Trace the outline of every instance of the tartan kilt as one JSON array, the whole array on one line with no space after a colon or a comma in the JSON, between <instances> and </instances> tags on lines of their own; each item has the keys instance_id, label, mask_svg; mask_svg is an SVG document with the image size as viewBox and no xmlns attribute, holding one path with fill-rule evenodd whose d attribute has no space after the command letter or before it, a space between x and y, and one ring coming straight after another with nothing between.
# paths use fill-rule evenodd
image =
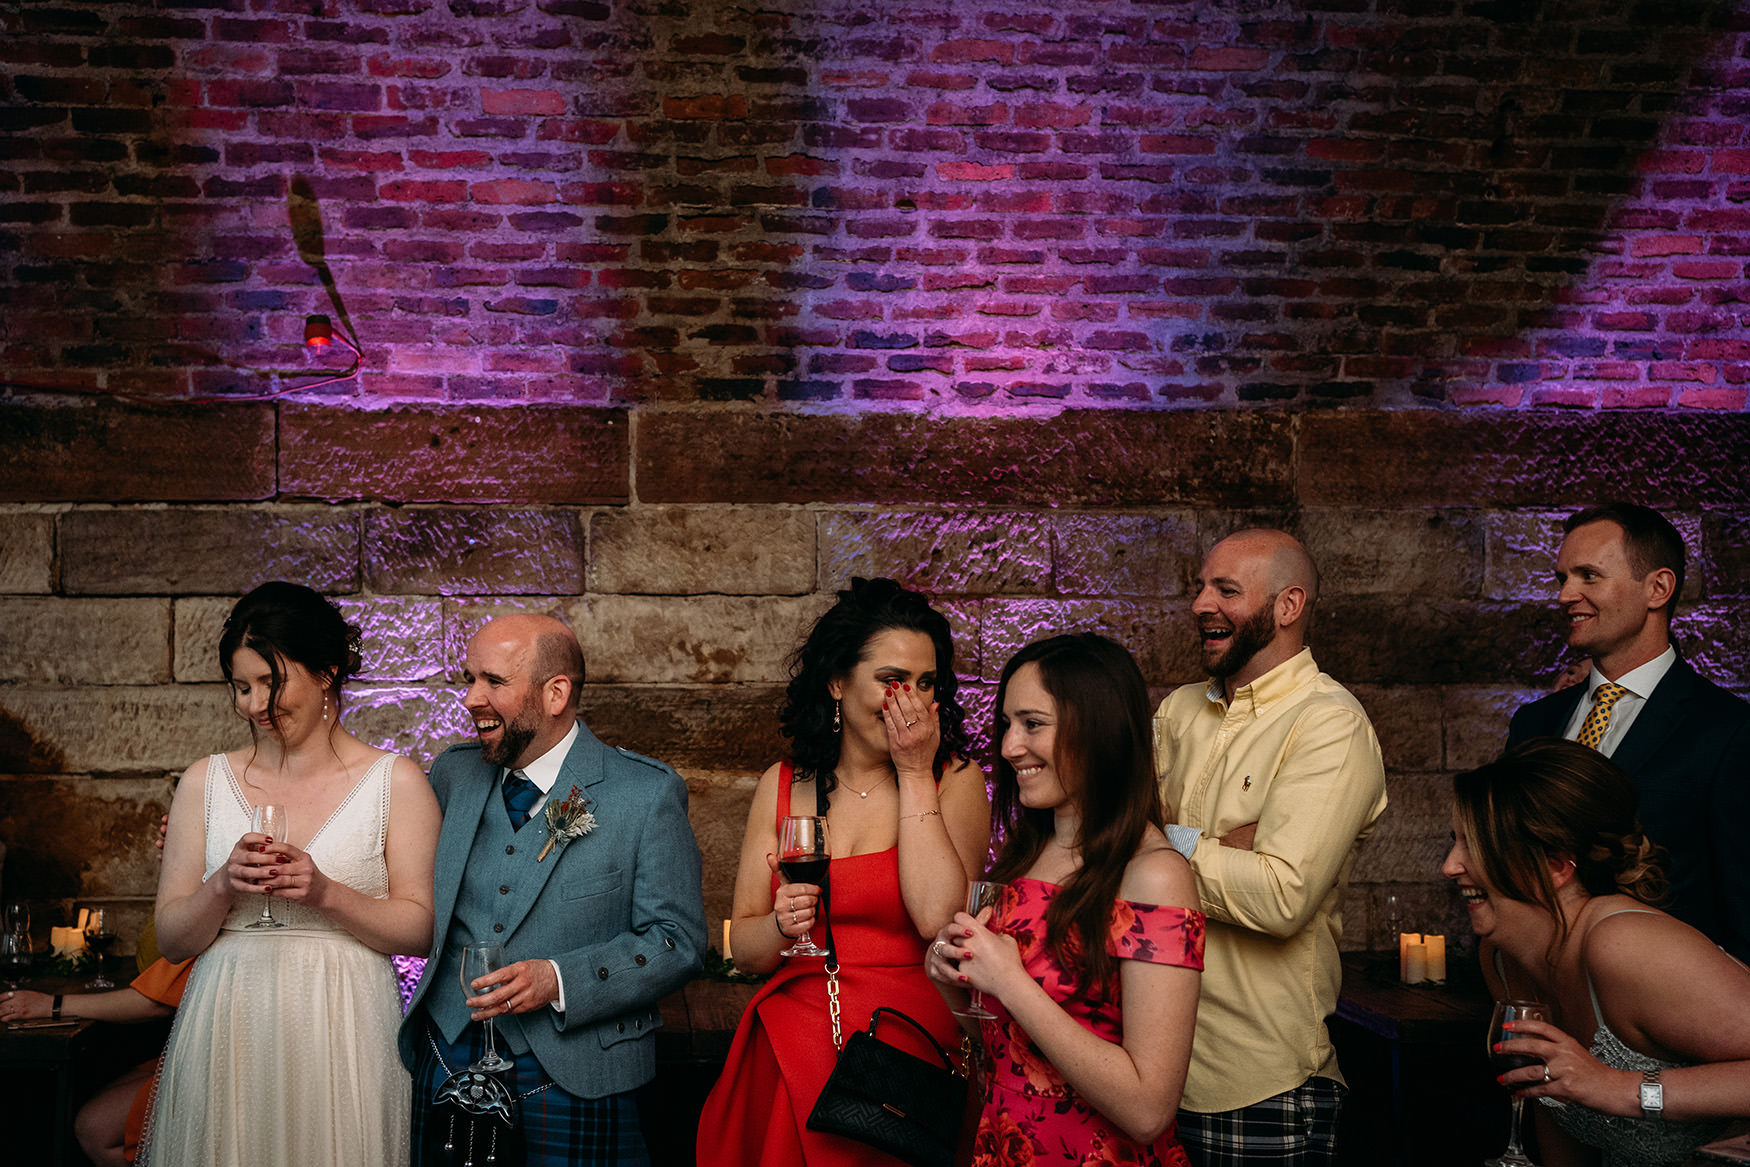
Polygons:
<instances>
[{"instance_id":1,"label":"tartan kilt","mask_svg":"<svg viewBox=\"0 0 1750 1167\"><path fill-rule=\"evenodd\" d=\"M568 1093L550 1080L531 1053L512 1055L500 1045L500 1054L513 1060L513 1068L500 1076L517 1100L517 1111L526 1152L526 1167L568 1167L575 1164L649 1165L650 1159L640 1127L635 1099L631 1092L587 1100ZM451 1072L465 1067L485 1053L484 1027L470 1023L458 1044L448 1043L427 1020L424 1039L418 1042L413 1080L412 1167L445 1167L426 1147L428 1138L441 1148L445 1132L426 1130L435 1117L433 1099Z\"/></svg>"}]
</instances>

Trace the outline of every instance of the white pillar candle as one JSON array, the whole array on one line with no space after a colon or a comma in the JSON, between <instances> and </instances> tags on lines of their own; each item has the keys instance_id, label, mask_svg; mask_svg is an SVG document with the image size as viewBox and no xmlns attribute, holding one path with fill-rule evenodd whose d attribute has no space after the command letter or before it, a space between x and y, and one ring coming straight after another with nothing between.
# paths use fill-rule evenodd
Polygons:
<instances>
[{"instance_id":1,"label":"white pillar candle","mask_svg":"<svg viewBox=\"0 0 1750 1167\"><path fill-rule=\"evenodd\" d=\"M1424 935L1424 945L1427 950L1427 964L1426 971L1428 980L1443 983L1446 978L1446 944L1444 935Z\"/></svg>"},{"instance_id":2,"label":"white pillar candle","mask_svg":"<svg viewBox=\"0 0 1750 1167\"><path fill-rule=\"evenodd\" d=\"M85 936L83 931L77 927L51 927L51 943L54 955L58 957L70 957L79 955L85 948Z\"/></svg>"},{"instance_id":3,"label":"white pillar candle","mask_svg":"<svg viewBox=\"0 0 1750 1167\"><path fill-rule=\"evenodd\" d=\"M1418 984L1427 980L1427 946L1421 943L1412 943L1408 947L1405 963L1404 982L1408 984Z\"/></svg>"},{"instance_id":4,"label":"white pillar candle","mask_svg":"<svg viewBox=\"0 0 1750 1167\"><path fill-rule=\"evenodd\" d=\"M732 959L732 955L730 943L730 937L731 921L726 917L723 922L722 935L722 955L726 962Z\"/></svg>"},{"instance_id":5,"label":"white pillar candle","mask_svg":"<svg viewBox=\"0 0 1750 1167\"><path fill-rule=\"evenodd\" d=\"M1422 942L1421 934L1415 933L1399 933L1400 981L1408 981L1408 954L1410 945Z\"/></svg>"}]
</instances>

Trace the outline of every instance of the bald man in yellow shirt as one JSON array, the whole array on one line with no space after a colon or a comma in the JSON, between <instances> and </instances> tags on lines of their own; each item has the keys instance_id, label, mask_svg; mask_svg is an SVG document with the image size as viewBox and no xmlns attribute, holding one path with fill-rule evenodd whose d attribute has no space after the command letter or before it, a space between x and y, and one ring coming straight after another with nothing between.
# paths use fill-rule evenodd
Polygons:
<instances>
[{"instance_id":1,"label":"bald man in yellow shirt","mask_svg":"<svg viewBox=\"0 0 1750 1167\"><path fill-rule=\"evenodd\" d=\"M1182 686L1164 700L1155 716L1156 764L1169 817L1204 832L1190 858L1208 925L1205 970L1190 1069L1179 1112L1179 1135L1196 1167L1274 1163L1332 1164L1343 1085L1323 1019L1334 1010L1340 983L1341 896L1358 848L1386 807L1383 760L1371 723L1356 699L1315 665L1305 637L1318 588L1317 568L1301 543L1279 530L1238 531L1211 549L1202 566L1193 604L1209 683Z\"/></svg>"}]
</instances>

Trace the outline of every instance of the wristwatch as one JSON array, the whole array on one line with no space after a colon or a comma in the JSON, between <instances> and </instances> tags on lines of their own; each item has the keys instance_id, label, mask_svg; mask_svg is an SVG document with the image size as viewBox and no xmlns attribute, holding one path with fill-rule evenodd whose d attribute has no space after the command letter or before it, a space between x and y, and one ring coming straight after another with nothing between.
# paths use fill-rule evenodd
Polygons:
<instances>
[{"instance_id":1,"label":"wristwatch","mask_svg":"<svg viewBox=\"0 0 1750 1167\"><path fill-rule=\"evenodd\" d=\"M1663 1087L1659 1080L1660 1070L1654 1069L1643 1071L1643 1081L1639 1087L1640 1105L1643 1119L1661 1119L1664 1105Z\"/></svg>"},{"instance_id":2,"label":"wristwatch","mask_svg":"<svg viewBox=\"0 0 1750 1167\"><path fill-rule=\"evenodd\" d=\"M51 1020L59 1020L61 1015L63 1000L62 994L54 994L52 999L51 1012Z\"/></svg>"}]
</instances>

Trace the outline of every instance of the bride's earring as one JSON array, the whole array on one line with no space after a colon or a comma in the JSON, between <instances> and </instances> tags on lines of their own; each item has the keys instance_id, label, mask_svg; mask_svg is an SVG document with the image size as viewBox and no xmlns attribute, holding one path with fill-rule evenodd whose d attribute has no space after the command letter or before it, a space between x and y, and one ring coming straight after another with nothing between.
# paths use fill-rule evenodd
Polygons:
<instances>
[{"instance_id":1,"label":"bride's earring","mask_svg":"<svg viewBox=\"0 0 1750 1167\"><path fill-rule=\"evenodd\" d=\"M842 702L835 702L833 726L833 732L836 734L841 732L841 713L840 711Z\"/></svg>"}]
</instances>

